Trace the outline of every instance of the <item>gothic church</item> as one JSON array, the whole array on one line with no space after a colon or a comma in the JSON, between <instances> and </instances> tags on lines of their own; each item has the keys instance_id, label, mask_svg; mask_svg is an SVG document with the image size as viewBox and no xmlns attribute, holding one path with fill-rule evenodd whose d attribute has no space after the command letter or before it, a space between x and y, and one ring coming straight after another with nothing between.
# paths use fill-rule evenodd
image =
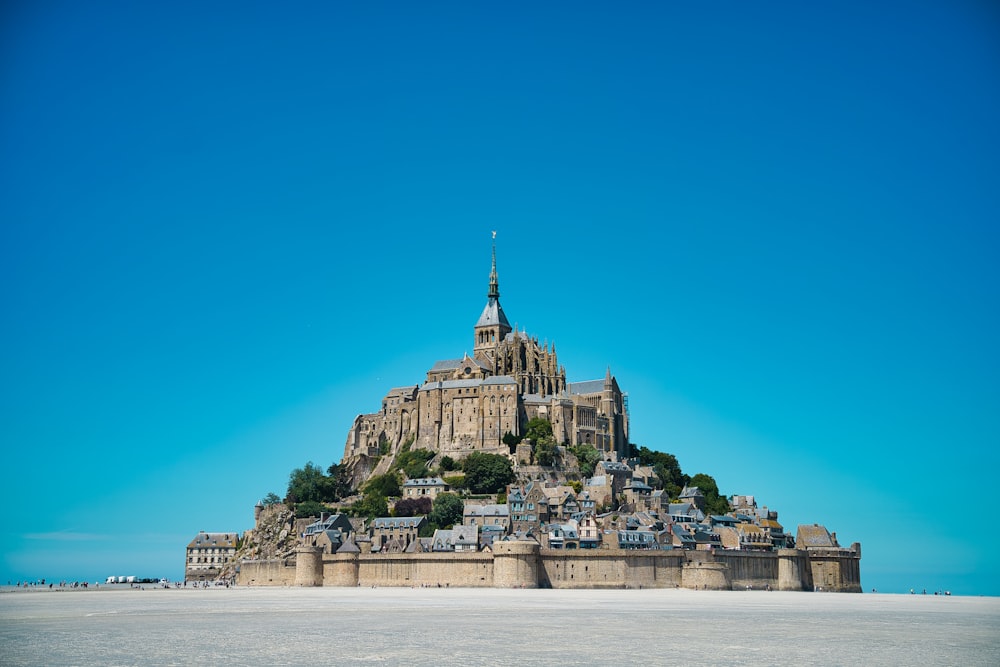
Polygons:
<instances>
[{"instance_id":1,"label":"gothic church","mask_svg":"<svg viewBox=\"0 0 1000 667\"><path fill-rule=\"evenodd\" d=\"M509 454L509 447L502 442L505 433L522 434L528 421L536 416L550 420L557 443L591 444L608 457L629 455L627 403L609 368L603 380L567 383L565 368L558 364L555 345L540 345L537 338L513 329L500 304L494 242L487 304L474 327L474 356L436 362L428 371L423 384L390 389L377 413L358 415L350 429L344 451L344 463L377 456L381 452L397 453L401 444L412 440L412 447L430 450L459 459L474 451Z\"/></svg>"}]
</instances>

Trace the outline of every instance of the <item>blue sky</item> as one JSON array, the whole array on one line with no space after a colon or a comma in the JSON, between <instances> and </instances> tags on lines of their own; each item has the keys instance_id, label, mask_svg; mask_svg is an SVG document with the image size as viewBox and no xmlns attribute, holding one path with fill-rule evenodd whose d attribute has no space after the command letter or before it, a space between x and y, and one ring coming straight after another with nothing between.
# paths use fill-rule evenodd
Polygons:
<instances>
[{"instance_id":1,"label":"blue sky","mask_svg":"<svg viewBox=\"0 0 1000 667\"><path fill-rule=\"evenodd\" d=\"M997 261L1000 188L1000 12L986 2L843 4L807 8L798 3L427 3L297 4L293 9L266 3L79 3L7 2L0 14L0 433L4 507L0 579L99 579L111 574L182 577L184 545L198 532L250 529L254 502L270 491L283 495L291 468L339 461L352 417L376 410L387 388L420 382L431 363L467 352L488 285L490 232L496 229L501 300L512 323L556 344L571 381L601 378L608 365L630 397L633 442L676 454L686 473L711 473L724 493L754 494L789 527L817 521L863 547L862 586L882 591L931 590L997 595L998 537L990 527L1000 443L1000 274Z\"/></svg>"}]
</instances>

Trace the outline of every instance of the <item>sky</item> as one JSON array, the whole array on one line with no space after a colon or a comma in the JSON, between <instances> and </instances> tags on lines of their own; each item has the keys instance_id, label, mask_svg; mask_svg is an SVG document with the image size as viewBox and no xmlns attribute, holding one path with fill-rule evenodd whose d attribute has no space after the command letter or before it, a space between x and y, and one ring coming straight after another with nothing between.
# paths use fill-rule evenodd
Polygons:
<instances>
[{"instance_id":1,"label":"sky","mask_svg":"<svg viewBox=\"0 0 1000 667\"><path fill-rule=\"evenodd\" d=\"M339 462L353 417L378 410L388 388L420 383L433 362L472 352L472 328L486 301L494 230L502 306L512 323L556 347L570 381L601 379L608 367L629 396L632 442L676 455L685 473L712 474L724 494L752 494L792 532L799 523L824 523L844 545L861 541L864 590L1000 595L1000 537L991 526L1000 457L1000 242L1000 9L988 2L829 3L392 3L76 3L4 2L0 19L0 499L8 511L0 531L0 580L101 580L110 574L183 578L184 547L200 531L243 531L253 527L253 505L270 491L283 496L291 469Z\"/></svg>"}]
</instances>

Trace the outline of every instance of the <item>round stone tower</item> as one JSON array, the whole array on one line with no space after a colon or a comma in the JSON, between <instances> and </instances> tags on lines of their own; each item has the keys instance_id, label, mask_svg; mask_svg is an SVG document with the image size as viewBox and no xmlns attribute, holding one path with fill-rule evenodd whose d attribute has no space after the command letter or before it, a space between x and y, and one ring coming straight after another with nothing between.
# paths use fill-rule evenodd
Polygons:
<instances>
[{"instance_id":1,"label":"round stone tower","mask_svg":"<svg viewBox=\"0 0 1000 667\"><path fill-rule=\"evenodd\" d=\"M294 585L299 586L323 586L322 547L304 546L295 548L296 558L296 567Z\"/></svg>"},{"instance_id":2,"label":"round stone tower","mask_svg":"<svg viewBox=\"0 0 1000 667\"><path fill-rule=\"evenodd\" d=\"M808 555L805 551L796 549L779 549L778 553L778 590L800 591L812 589L808 559Z\"/></svg>"},{"instance_id":3,"label":"round stone tower","mask_svg":"<svg viewBox=\"0 0 1000 667\"><path fill-rule=\"evenodd\" d=\"M494 568L493 587L504 588L538 588L539 559L540 547L537 542L525 540L506 540L493 542Z\"/></svg>"},{"instance_id":4,"label":"round stone tower","mask_svg":"<svg viewBox=\"0 0 1000 667\"><path fill-rule=\"evenodd\" d=\"M683 563L681 578L681 586L688 589L703 590L732 590L730 570L727 564L711 561L696 560Z\"/></svg>"}]
</instances>

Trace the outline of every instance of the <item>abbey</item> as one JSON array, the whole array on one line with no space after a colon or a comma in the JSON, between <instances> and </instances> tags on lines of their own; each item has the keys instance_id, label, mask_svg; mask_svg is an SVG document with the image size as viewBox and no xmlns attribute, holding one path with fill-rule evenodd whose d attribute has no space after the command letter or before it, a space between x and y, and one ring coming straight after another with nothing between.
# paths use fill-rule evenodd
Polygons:
<instances>
[{"instance_id":1,"label":"abbey","mask_svg":"<svg viewBox=\"0 0 1000 667\"><path fill-rule=\"evenodd\" d=\"M567 382L565 369L558 362L555 345L539 344L538 338L512 328L501 306L494 241L487 303L473 329L473 356L436 362L427 372L424 384L394 388L384 397L380 412L358 415L350 429L344 451L345 462L397 451L401 443L410 442L414 446L458 458L474 451L509 454L510 450L503 440L505 434L521 435L530 419L540 417L550 420L557 443L588 444L607 454L614 452L620 457L629 456L627 401L609 367L603 379L571 383Z\"/></svg>"}]
</instances>

